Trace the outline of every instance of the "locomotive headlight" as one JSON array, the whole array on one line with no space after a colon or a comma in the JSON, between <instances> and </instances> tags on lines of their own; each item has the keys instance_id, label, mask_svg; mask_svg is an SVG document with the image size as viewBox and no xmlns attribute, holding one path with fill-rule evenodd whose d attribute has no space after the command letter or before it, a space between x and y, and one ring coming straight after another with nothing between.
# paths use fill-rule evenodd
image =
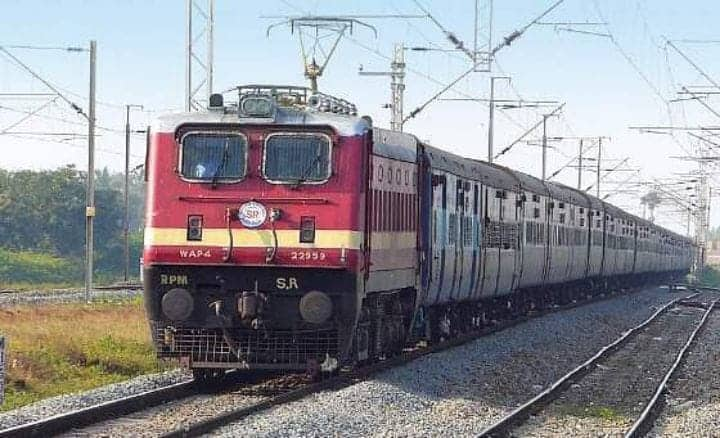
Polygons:
<instances>
[{"instance_id":1,"label":"locomotive headlight","mask_svg":"<svg viewBox=\"0 0 720 438\"><path fill-rule=\"evenodd\" d=\"M240 111L242 116L247 117L272 117L274 110L274 101L268 96L245 96L240 103Z\"/></svg>"},{"instance_id":2,"label":"locomotive headlight","mask_svg":"<svg viewBox=\"0 0 720 438\"><path fill-rule=\"evenodd\" d=\"M310 291L301 298L299 306L300 313L303 319L308 322L314 324L321 324L328 320L332 314L333 310L333 306L332 301L328 295L320 291Z\"/></svg>"},{"instance_id":3,"label":"locomotive headlight","mask_svg":"<svg viewBox=\"0 0 720 438\"><path fill-rule=\"evenodd\" d=\"M175 288L167 292L163 297L161 301L161 307L163 312L169 320L180 321L188 319L192 313L194 305L192 296L186 289L180 288Z\"/></svg>"}]
</instances>

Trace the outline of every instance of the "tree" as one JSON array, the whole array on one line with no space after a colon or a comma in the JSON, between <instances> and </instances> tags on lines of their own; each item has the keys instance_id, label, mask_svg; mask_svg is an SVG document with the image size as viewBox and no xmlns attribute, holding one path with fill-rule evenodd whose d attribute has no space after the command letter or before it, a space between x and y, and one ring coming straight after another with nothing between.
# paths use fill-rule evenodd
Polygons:
<instances>
[{"instance_id":1,"label":"tree","mask_svg":"<svg viewBox=\"0 0 720 438\"><path fill-rule=\"evenodd\" d=\"M0 169L0 248L38 251L78 261L84 256L85 234L85 199L87 175L71 165L52 170L34 171L29 170L11 171ZM123 205L123 174L111 174L106 168L97 172L95 235L95 259L98 272L112 276L122 272L124 265L122 231L124 210ZM140 242L140 247L132 249L132 257L139 257L142 239L142 221L144 206L144 180L135 174L130 180L130 230L141 235L133 238L134 245Z\"/></svg>"}]
</instances>

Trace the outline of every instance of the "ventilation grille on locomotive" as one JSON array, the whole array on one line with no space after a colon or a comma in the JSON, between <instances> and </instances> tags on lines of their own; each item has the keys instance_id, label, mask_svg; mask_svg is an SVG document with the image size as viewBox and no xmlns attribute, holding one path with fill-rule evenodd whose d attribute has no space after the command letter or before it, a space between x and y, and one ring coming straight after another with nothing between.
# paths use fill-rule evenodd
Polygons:
<instances>
[{"instance_id":1,"label":"ventilation grille on locomotive","mask_svg":"<svg viewBox=\"0 0 720 438\"><path fill-rule=\"evenodd\" d=\"M179 357L188 356L195 362L244 362L250 364L305 364L309 360L321 359L328 355L335 358L338 353L338 333L336 329L318 330L279 331L265 332L258 330L233 329L228 331L232 340L234 349L239 355L235 354L225 340L222 331L218 329L201 329L179 328L174 329L172 340L168 345L162 342L165 336L165 327L155 327L155 338L160 341L158 353L162 356L170 355Z\"/></svg>"}]
</instances>

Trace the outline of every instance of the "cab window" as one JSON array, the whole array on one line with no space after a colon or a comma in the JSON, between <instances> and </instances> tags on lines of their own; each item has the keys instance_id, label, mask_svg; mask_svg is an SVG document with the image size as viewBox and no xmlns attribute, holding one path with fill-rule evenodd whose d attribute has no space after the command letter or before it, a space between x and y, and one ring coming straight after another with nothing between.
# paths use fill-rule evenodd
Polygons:
<instances>
[{"instance_id":1,"label":"cab window","mask_svg":"<svg viewBox=\"0 0 720 438\"><path fill-rule=\"evenodd\" d=\"M242 134L212 133L189 133L182 138L181 165L181 175L186 179L200 181L236 181L244 178L246 170L247 139Z\"/></svg>"},{"instance_id":2,"label":"cab window","mask_svg":"<svg viewBox=\"0 0 720 438\"><path fill-rule=\"evenodd\" d=\"M307 133L280 133L268 135L265 145L263 167L264 178L270 182L298 184L305 183L323 183L330 177L331 141L327 135Z\"/></svg>"}]
</instances>

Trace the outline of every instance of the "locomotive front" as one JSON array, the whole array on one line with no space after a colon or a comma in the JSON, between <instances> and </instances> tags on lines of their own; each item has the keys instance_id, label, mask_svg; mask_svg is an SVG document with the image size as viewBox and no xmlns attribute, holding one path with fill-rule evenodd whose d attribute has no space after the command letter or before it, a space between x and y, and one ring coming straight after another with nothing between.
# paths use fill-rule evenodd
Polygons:
<instances>
[{"instance_id":1,"label":"locomotive front","mask_svg":"<svg viewBox=\"0 0 720 438\"><path fill-rule=\"evenodd\" d=\"M177 358L202 378L219 374L222 369L332 370L346 360L359 311L365 259L364 206L369 128L350 103L298 87L240 86L238 106L224 106L221 95L212 95L209 111L160 117L151 132L147 166L148 184L143 274L146 309L159 358Z\"/></svg>"}]
</instances>

